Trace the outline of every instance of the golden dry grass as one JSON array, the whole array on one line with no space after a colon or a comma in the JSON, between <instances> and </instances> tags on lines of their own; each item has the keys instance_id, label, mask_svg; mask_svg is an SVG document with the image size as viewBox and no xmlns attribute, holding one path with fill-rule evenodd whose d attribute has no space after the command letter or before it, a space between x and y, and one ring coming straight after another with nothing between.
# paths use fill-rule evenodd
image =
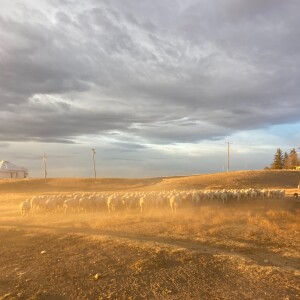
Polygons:
<instances>
[{"instance_id":1,"label":"golden dry grass","mask_svg":"<svg viewBox=\"0 0 300 300\"><path fill-rule=\"evenodd\" d=\"M240 298L283 299L284 295L292 299L300 294L297 282L300 282L300 204L289 196L295 191L294 187L287 190L288 198L284 200L252 200L224 205L220 204L203 204L198 207L183 208L174 216L168 207L163 209L147 210L143 215L137 211L120 211L110 215L106 210L92 213L65 214L61 212L52 214L35 213L27 217L21 217L18 204L25 199L38 194L48 194L65 193L71 191L127 190L172 189L176 188L184 189L201 185L208 187L250 187L253 182L262 187L275 186L279 188L295 184L290 180L300 173L288 172L285 182L278 178L272 183L275 177L282 173L262 173L244 172L244 177L239 173L232 174L232 179L228 174L216 175L208 175L165 179L131 180L96 181L81 179L67 179L31 180L16 182L0 182L2 189L0 196L0 228L2 236L23 247L30 247L25 241L37 236L36 244L41 241L51 249L58 249L50 243L63 243L69 249L61 259L68 259L71 252L82 260L86 257L95 257L96 253L102 259L101 252L108 259L103 265L109 264L109 270L105 270L106 274L118 274L118 267L134 274L123 284L131 286L139 279L148 288L153 298L176 299L204 297L216 299L221 296L225 299ZM83 287L79 287L78 292L69 291L68 296L88 299L90 295L101 295L108 300L112 292L116 297L137 299L143 292L138 284L131 290L119 290L118 284L112 289L109 277L118 275L108 275L100 287L90 287L90 280L85 284L94 291L86 294ZM219 280L220 276L224 276L221 283L217 284L214 290L203 290L207 280ZM37 293L36 286L29 288L23 287L18 288L24 293ZM268 284L270 296L264 298L262 288ZM196 266L203 259L203 278ZM65 269L76 269L76 261L72 261ZM101 242L100 254L93 241ZM246 283L240 282L237 294L236 283L241 277ZM227 266L224 270L212 271L215 267ZM47 267L55 266L50 259ZM203 285L198 289L200 277ZM78 253L76 249L80 249L86 254ZM247 177L250 183L243 185ZM15 266L17 262L12 262L11 267ZM221 184L226 176L228 180ZM229 279L236 273L235 279ZM14 259L7 256L7 261ZM39 276L38 271L31 271ZM73 242L76 247L71 248ZM180 282L185 282L183 287ZM52 295L56 295L52 289ZM178 294L172 294L176 290ZM22 239L26 240L21 244Z\"/></svg>"},{"instance_id":2,"label":"golden dry grass","mask_svg":"<svg viewBox=\"0 0 300 300\"><path fill-rule=\"evenodd\" d=\"M80 191L84 192L97 191L112 191L153 190L188 189L211 189L234 188L240 189L245 188L275 188L296 189L300 181L300 170L261 170L259 171L238 171L226 173L221 173L185 176L131 179L127 178L60 178L38 179L21 179L16 180L10 179L4 180L0 180L0 193L40 193L73 192Z\"/></svg>"}]
</instances>

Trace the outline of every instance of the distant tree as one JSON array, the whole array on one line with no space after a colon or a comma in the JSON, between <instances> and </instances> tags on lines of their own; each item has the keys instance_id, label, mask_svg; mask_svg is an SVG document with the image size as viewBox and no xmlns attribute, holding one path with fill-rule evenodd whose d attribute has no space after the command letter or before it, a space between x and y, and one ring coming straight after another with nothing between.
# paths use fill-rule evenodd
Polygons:
<instances>
[{"instance_id":1,"label":"distant tree","mask_svg":"<svg viewBox=\"0 0 300 300\"><path fill-rule=\"evenodd\" d=\"M297 153L297 152L294 147L290 152L290 154L288 156L287 161L287 165L286 163L287 167L285 168L290 169L295 169L295 167L299 165L299 159Z\"/></svg>"},{"instance_id":2,"label":"distant tree","mask_svg":"<svg viewBox=\"0 0 300 300\"><path fill-rule=\"evenodd\" d=\"M273 163L271 165L271 169L282 169L283 167L283 153L281 149L279 147L276 151L275 155L274 156Z\"/></svg>"},{"instance_id":3,"label":"distant tree","mask_svg":"<svg viewBox=\"0 0 300 300\"><path fill-rule=\"evenodd\" d=\"M288 169L288 164L289 156L287 152L284 152L283 161L283 169Z\"/></svg>"}]
</instances>

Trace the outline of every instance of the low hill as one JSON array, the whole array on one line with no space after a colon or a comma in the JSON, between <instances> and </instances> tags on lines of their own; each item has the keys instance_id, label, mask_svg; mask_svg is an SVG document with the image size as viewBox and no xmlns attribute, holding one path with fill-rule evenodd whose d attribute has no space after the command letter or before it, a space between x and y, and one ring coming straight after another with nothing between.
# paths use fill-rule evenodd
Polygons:
<instances>
[{"instance_id":1,"label":"low hill","mask_svg":"<svg viewBox=\"0 0 300 300\"><path fill-rule=\"evenodd\" d=\"M255 188L297 188L300 178L300 171L292 170L260 170L258 171L240 171L225 173L226 172L212 174L196 175L179 178L171 178L163 179L159 186L166 189L173 188L184 189L188 188L203 189L221 189L225 188L230 189Z\"/></svg>"},{"instance_id":2,"label":"low hill","mask_svg":"<svg viewBox=\"0 0 300 300\"><path fill-rule=\"evenodd\" d=\"M38 179L22 179L14 180L12 179L0 180L0 193L32 193L55 192L72 192L81 191L86 192L99 191L134 190L159 190L182 189L211 189L234 188L240 189L243 188L297 188L300 178L300 171L292 170L262 170L260 171L240 171L225 173L205 174L199 175L170 177L129 179L127 178L99 178L95 179L89 178L60 178Z\"/></svg>"}]
</instances>

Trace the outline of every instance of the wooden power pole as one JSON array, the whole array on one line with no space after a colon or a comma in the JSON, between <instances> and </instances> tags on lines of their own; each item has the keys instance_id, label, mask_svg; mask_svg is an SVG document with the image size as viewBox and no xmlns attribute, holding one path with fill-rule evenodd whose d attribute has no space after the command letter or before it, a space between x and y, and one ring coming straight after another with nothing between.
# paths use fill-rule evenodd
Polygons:
<instances>
[{"instance_id":1,"label":"wooden power pole","mask_svg":"<svg viewBox=\"0 0 300 300\"><path fill-rule=\"evenodd\" d=\"M47 157L44 152L43 156L44 170L44 177L46 180L47 176Z\"/></svg>"},{"instance_id":2,"label":"wooden power pole","mask_svg":"<svg viewBox=\"0 0 300 300\"><path fill-rule=\"evenodd\" d=\"M226 142L227 144L227 172L229 172L230 168L230 145L231 143L230 142Z\"/></svg>"},{"instance_id":3,"label":"wooden power pole","mask_svg":"<svg viewBox=\"0 0 300 300\"><path fill-rule=\"evenodd\" d=\"M93 147L92 151L93 153L93 157L94 171L94 176L96 179L96 170L95 157L96 151Z\"/></svg>"}]
</instances>

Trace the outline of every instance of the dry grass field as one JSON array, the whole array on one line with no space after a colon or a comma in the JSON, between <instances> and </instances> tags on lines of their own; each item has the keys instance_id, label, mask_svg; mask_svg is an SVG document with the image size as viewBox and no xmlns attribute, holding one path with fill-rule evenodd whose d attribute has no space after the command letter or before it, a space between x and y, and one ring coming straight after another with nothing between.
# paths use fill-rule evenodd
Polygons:
<instances>
[{"instance_id":1,"label":"dry grass field","mask_svg":"<svg viewBox=\"0 0 300 300\"><path fill-rule=\"evenodd\" d=\"M141 179L29 179L16 181L0 180L0 299L273 299L300 299L300 201L293 198L300 178L300 171L246 171L219 174L199 175L184 177ZM216 203L205 203L197 207L181 208L175 216L169 208L147 210L142 214L138 211L118 211L110 215L106 211L73 213L66 214L62 212L51 214L35 213L25 217L20 216L19 203L25 199L35 195L73 192L142 191L198 188L199 189L250 188L282 188L286 190L286 199L258 199L226 204Z\"/></svg>"}]
</instances>

